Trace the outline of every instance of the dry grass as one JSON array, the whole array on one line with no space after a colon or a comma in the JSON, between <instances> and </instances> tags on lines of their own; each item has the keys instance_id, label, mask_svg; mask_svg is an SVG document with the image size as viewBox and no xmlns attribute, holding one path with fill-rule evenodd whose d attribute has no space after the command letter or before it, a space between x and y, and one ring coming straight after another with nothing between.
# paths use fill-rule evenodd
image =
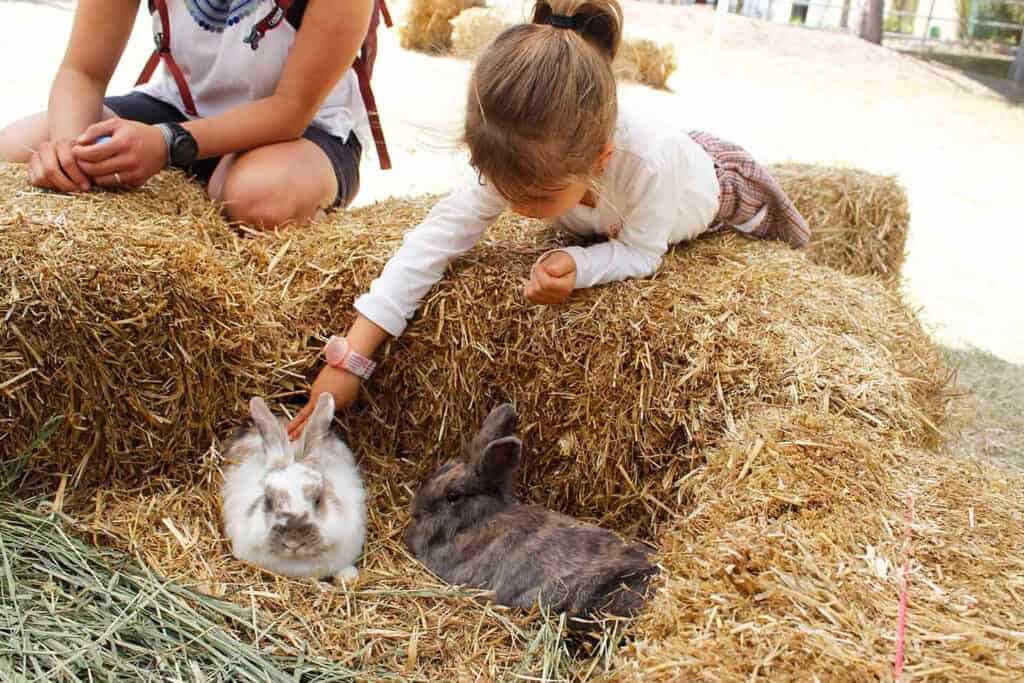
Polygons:
<instances>
[{"instance_id":1,"label":"dry grass","mask_svg":"<svg viewBox=\"0 0 1024 683\"><path fill-rule=\"evenodd\" d=\"M160 176L139 192L69 197L35 191L23 184L21 169L0 169L0 320L0 379L3 458L21 449L54 413L66 418L49 443L27 459L13 488L46 493L98 543L126 548L164 575L274 615L282 636L355 670L386 670L411 680L497 679L518 672L549 680L584 677L613 659L609 638L582 652L561 639L559 622L485 605L471 594L443 586L414 563L398 542L409 494L425 471L450 454L497 400L512 398L522 417L527 453L523 494L534 501L607 524L628 535L649 539L662 551L665 592L656 596L610 675L666 676L686 665L696 610L716 646L701 654L711 673L794 671L802 643L831 643L821 657L804 656L805 670L835 671L838 662L884 661L889 643L884 635L864 642L829 636L815 601L828 585L807 567L856 566L860 540L872 543L890 563L895 546L876 539L885 519L896 519L909 471L921 482L943 482L951 468L944 459L915 450L940 441L946 372L937 352L896 295L874 279L844 276L780 245L724 234L673 250L658 277L594 289L557 308L532 307L520 297L521 277L554 237L535 223L506 216L430 295L407 335L386 347L380 373L342 423L368 481L370 534L358 582L345 591L268 576L231 559L218 525L216 493L222 464L216 439L236 423L253 393L294 405L301 401L325 334L345 328L353 297L366 288L404 233L429 207L429 199L391 201L335 216L321 226L246 237L226 226L197 189L176 176ZM994 656L957 653L962 672L982 674L1020 663L1011 611L1017 584L976 581L958 570L969 556L982 576L1017 570L1021 553L1006 541L1019 533L1019 519L992 511L984 536L945 535L946 554L922 550L917 557L943 576L934 582L949 594L1005 606L1003 635L985 631ZM928 484L919 496L922 520L972 505L988 514L998 497L1021 506L1020 484L973 474L962 479L971 490ZM764 580L781 584L771 601L714 586L741 563L722 549L731 542L762 559ZM895 602L880 589L852 595L842 613L854 635L889 629ZM917 666L945 666L954 654L932 652L929 630L910 650ZM966 628L985 621L950 602L942 624ZM814 588L801 603L787 576ZM789 536L784 544L765 531L772 523Z\"/></svg>"},{"instance_id":2,"label":"dry grass","mask_svg":"<svg viewBox=\"0 0 1024 683\"><path fill-rule=\"evenodd\" d=\"M357 680L368 675L376 680L399 678L387 670L353 671L307 651L303 643L280 638L267 614L246 605L215 598L165 580L123 554L83 543L68 531L59 515L44 515L9 500L0 500L0 594L4 607L0 612L0 679L6 681L60 681L123 680L272 682Z\"/></svg>"},{"instance_id":3,"label":"dry grass","mask_svg":"<svg viewBox=\"0 0 1024 683\"><path fill-rule=\"evenodd\" d=\"M957 388L965 393L964 400L956 402L954 420L960 424L959 438L954 447L955 452L966 457L979 459L997 466L1024 472L1024 367L1006 362L986 352L976 349L952 350L947 348L944 354L949 365L955 367L957 372Z\"/></svg>"}]
</instances>

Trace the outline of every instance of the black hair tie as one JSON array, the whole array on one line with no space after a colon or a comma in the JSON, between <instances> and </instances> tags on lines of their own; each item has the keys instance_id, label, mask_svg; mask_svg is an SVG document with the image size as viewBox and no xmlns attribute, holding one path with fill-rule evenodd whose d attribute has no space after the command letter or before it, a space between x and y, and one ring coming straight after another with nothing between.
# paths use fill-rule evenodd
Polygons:
<instances>
[{"instance_id":1,"label":"black hair tie","mask_svg":"<svg viewBox=\"0 0 1024 683\"><path fill-rule=\"evenodd\" d=\"M580 23L578 19L574 16L552 13L547 19L546 23L557 28L574 30L580 28Z\"/></svg>"}]
</instances>

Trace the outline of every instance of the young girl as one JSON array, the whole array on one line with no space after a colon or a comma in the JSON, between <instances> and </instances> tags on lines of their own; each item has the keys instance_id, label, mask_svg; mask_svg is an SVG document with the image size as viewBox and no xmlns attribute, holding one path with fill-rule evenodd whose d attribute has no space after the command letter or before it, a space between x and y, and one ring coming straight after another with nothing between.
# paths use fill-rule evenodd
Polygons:
<instances>
[{"instance_id":1,"label":"young girl","mask_svg":"<svg viewBox=\"0 0 1024 683\"><path fill-rule=\"evenodd\" d=\"M575 290L624 279L645 277L657 272L668 246L729 225L759 237L783 240L797 248L807 245L808 228L794 206L762 168L742 149L703 133L688 134L618 109L611 63L619 47L623 20L618 0L538 0L531 23L514 26L501 34L480 56L470 80L464 137L480 182L470 183L436 205L421 225L410 231L369 291L354 303L359 315L344 338L332 337L325 350L327 362L312 386L310 401L288 426L291 436L296 436L320 393L331 392L337 406L348 406L356 397L361 378L367 378L375 366L369 357L390 336L400 335L423 297L442 276L450 259L472 248L489 225L508 207L523 216L556 219L556 223L577 234L606 236L608 240L588 247L571 247L544 254L533 266L524 296L537 304L557 304Z\"/></svg>"},{"instance_id":2,"label":"young girl","mask_svg":"<svg viewBox=\"0 0 1024 683\"><path fill-rule=\"evenodd\" d=\"M30 183L38 187L67 192L140 185L167 165L190 169L207 186L211 197L224 203L228 218L262 228L308 219L323 209L350 203L358 190L360 154L370 131L353 66L374 15L376 0L205 0L150 0L156 42L169 50L155 52L147 69L153 78L126 95L105 98L107 86L128 40L141 0L79 0L65 57L51 87L49 111L19 120L0 132L0 160L27 162Z\"/></svg>"}]
</instances>

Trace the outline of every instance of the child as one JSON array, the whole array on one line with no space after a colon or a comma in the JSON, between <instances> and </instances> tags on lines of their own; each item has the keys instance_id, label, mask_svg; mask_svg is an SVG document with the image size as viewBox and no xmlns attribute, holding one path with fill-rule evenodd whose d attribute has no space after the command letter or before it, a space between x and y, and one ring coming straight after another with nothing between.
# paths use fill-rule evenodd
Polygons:
<instances>
[{"instance_id":1,"label":"child","mask_svg":"<svg viewBox=\"0 0 1024 683\"><path fill-rule=\"evenodd\" d=\"M355 302L358 316L345 338L332 337L325 350L327 363L313 384L309 402L288 426L292 438L298 435L320 392L330 392L342 408L356 398L361 378L367 378L375 366L369 358L389 336L399 336L429 290L443 275L450 259L474 247L485 229L507 208L527 217L556 219L557 224L577 234L607 236L607 241L586 247L569 247L544 254L534 265L524 295L535 304L562 303L573 290L656 273L669 246L728 225L759 237L782 240L797 248L807 245L807 224L778 186L743 149L703 133L691 134L649 122L633 113L619 110L611 64L620 44L623 16L618 0L537 0L531 23L508 28L482 53L471 76L464 135L479 182L470 183L437 204L421 225L410 231L369 291Z\"/></svg>"}]
</instances>

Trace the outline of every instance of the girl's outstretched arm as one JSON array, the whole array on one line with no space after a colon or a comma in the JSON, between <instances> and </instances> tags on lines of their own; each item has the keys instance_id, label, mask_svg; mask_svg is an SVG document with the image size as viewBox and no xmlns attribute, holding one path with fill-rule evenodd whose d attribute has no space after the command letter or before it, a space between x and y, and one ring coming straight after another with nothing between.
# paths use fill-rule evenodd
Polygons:
<instances>
[{"instance_id":1,"label":"girl's outstretched arm","mask_svg":"<svg viewBox=\"0 0 1024 683\"><path fill-rule=\"evenodd\" d=\"M450 260L472 248L479 240L486 228L497 219L507 205L505 201L493 188L472 181L436 204L422 223L407 234L402 244L386 265L381 274L371 285L370 291L355 302L357 311L393 336L400 336L425 295L443 276Z\"/></svg>"},{"instance_id":2,"label":"girl's outstretched arm","mask_svg":"<svg viewBox=\"0 0 1024 683\"><path fill-rule=\"evenodd\" d=\"M426 293L442 278L450 260L473 247L479 240L484 231L505 209L505 201L490 188L473 181L436 204L423 222L406 235L402 244L386 265L382 273L372 284L369 292L358 299L355 304L358 314L346 337L351 348L369 358L389 337L401 335ZM320 393L329 392L334 394L336 409L345 408L356 400L361 380L352 373L325 365L314 382L307 403L288 426L289 436L293 439L297 438Z\"/></svg>"}]
</instances>

